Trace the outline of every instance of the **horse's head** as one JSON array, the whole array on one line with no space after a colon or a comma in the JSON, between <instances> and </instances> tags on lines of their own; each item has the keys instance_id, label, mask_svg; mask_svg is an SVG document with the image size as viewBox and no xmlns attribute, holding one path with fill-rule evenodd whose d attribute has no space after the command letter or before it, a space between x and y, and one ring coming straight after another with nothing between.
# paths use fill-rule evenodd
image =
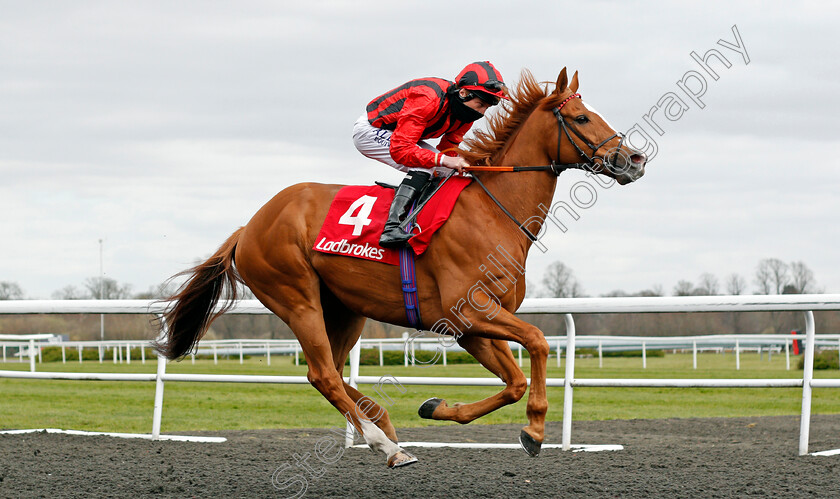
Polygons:
<instances>
[{"instance_id":1,"label":"horse's head","mask_svg":"<svg viewBox=\"0 0 840 499\"><path fill-rule=\"evenodd\" d=\"M554 117L557 140L556 150L549 153L554 163L561 167L565 164L585 164L584 168L616 179L618 183L623 185L639 179L644 173L644 169L647 158L644 154L625 143L625 135L615 131L595 109L585 103L577 92L579 84L577 71L569 81L564 67L558 77L554 92L546 98L543 108L551 111Z\"/></svg>"}]
</instances>

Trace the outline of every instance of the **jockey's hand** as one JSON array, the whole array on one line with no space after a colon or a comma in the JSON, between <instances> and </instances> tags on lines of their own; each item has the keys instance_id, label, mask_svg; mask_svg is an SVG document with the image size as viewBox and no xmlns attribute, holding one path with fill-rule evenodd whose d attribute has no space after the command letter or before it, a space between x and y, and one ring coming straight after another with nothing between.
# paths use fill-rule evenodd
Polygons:
<instances>
[{"instance_id":1,"label":"jockey's hand","mask_svg":"<svg viewBox=\"0 0 840 499\"><path fill-rule=\"evenodd\" d=\"M444 155L441 160L441 165L445 167L457 170L460 174L465 167L469 167L470 165L465 159L459 156L448 156Z\"/></svg>"}]
</instances>

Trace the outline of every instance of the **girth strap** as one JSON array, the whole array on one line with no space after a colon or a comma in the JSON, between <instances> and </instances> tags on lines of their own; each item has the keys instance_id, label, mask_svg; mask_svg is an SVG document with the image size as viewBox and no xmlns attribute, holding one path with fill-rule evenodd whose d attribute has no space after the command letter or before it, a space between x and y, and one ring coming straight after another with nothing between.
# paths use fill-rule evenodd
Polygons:
<instances>
[{"instance_id":1,"label":"girth strap","mask_svg":"<svg viewBox=\"0 0 840 499\"><path fill-rule=\"evenodd\" d=\"M410 326L416 329L422 329L422 319L419 307L419 301L415 268L415 255L413 249L407 244L398 250L401 282L401 287L404 298L404 304L407 320ZM422 206L418 207L412 206L411 212L416 213ZM410 224L408 228L403 228L404 231L411 232Z\"/></svg>"}]
</instances>

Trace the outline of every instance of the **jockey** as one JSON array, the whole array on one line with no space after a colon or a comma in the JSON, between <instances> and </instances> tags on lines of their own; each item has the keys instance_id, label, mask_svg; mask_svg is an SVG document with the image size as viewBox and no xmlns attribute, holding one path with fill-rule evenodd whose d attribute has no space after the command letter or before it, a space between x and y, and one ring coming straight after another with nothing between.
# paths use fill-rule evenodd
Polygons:
<instances>
[{"instance_id":1,"label":"jockey","mask_svg":"<svg viewBox=\"0 0 840 499\"><path fill-rule=\"evenodd\" d=\"M410 81L372 100L367 106L367 111L354 125L354 144L363 155L408 173L397 189L379 244L384 247L402 247L414 234L403 232L399 227L411 205L438 167L447 172L453 169L460 171L470 165L457 153L457 149L473 122L484 116L485 111L507 97L507 90L501 75L489 61L470 63L458 75L455 82L437 78L423 78ZM436 149L424 140L441 137Z\"/></svg>"}]
</instances>

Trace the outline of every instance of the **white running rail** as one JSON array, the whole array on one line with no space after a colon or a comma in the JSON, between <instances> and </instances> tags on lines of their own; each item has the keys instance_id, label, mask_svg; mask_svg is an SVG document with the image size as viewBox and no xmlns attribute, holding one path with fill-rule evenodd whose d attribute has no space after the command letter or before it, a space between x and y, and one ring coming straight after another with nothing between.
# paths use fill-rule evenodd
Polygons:
<instances>
[{"instance_id":1,"label":"white running rail","mask_svg":"<svg viewBox=\"0 0 840 499\"><path fill-rule=\"evenodd\" d=\"M813 379L813 361L815 338L813 311L840 310L840 294L820 295L770 295L687 297L634 297L612 298L531 299L524 301L517 313L565 313L567 360L565 379L547 379L547 386L563 386L565 391L563 415L562 448L570 449L573 391L574 387L626 386L631 387L802 387L802 407L800 429L799 455L808 454L812 387L840 387L840 379ZM759 311L804 311L806 327L805 362L802 379L579 379L574 377L574 356L575 335L572 314L606 313L701 312L725 312ZM159 356L157 374L67 373L0 371L0 377L48 379L71 379L125 381L156 381L156 388L152 438L159 438L164 385L167 381L245 382L270 383L308 383L306 376L287 376L166 374L166 360ZM164 303L141 300L80 300L66 301L44 300L20 300L16 301L0 301L0 314L163 314L165 307ZM501 385L500 380L488 378L462 378L402 377L399 384L450 385ZM351 353L350 384L380 384L382 378L358 375L359 342ZM228 314L271 314L257 300L240 301Z\"/></svg>"}]
</instances>

